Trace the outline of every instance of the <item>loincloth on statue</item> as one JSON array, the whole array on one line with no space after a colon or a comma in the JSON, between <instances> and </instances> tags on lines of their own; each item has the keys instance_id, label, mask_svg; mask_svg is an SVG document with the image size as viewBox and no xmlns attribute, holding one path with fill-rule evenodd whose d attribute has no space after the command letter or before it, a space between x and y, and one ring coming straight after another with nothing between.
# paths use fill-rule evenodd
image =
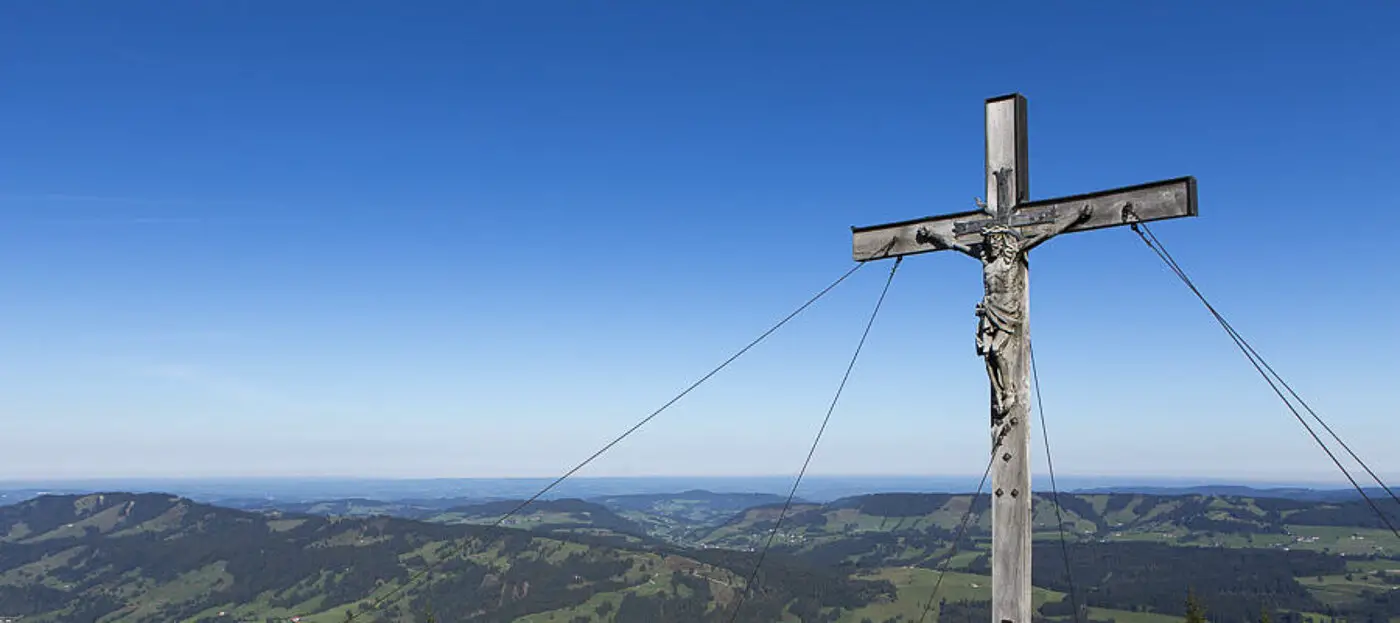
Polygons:
<instances>
[{"instance_id":1,"label":"loincloth on statue","mask_svg":"<svg viewBox=\"0 0 1400 623\"><path fill-rule=\"evenodd\" d=\"M1019 333L1021 322L1020 314L1008 309L993 305L988 305L984 302L976 305L976 314L980 319L977 336L978 354L998 353L1004 351L1013 337Z\"/></svg>"}]
</instances>

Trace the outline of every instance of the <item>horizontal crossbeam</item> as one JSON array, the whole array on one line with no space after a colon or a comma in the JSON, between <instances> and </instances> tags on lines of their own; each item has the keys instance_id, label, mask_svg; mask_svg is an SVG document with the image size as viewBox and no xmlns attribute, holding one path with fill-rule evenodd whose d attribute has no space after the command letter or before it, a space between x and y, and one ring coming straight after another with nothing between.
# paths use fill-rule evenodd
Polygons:
<instances>
[{"instance_id":1,"label":"horizontal crossbeam","mask_svg":"<svg viewBox=\"0 0 1400 623\"><path fill-rule=\"evenodd\" d=\"M1197 216L1196 181L1192 176L1139 185L1072 196L1030 202L1018 205L1011 216L1011 226L1032 228L1076 215L1086 204L1094 210L1091 216L1066 231L1076 232L1130 224L1135 219L1142 222ZM974 243L980 235L980 229L991 221L983 211L969 211L960 213L865 227L853 227L853 258L857 261L867 261L936 251L942 249L918 236L919 229L925 229L947 237Z\"/></svg>"}]
</instances>

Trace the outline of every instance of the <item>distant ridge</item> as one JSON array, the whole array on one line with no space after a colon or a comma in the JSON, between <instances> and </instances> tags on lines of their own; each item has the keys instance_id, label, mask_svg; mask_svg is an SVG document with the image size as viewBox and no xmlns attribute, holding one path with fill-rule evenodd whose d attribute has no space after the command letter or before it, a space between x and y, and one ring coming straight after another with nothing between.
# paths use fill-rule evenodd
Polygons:
<instances>
[{"instance_id":1,"label":"distant ridge","mask_svg":"<svg viewBox=\"0 0 1400 623\"><path fill-rule=\"evenodd\" d=\"M1347 501L1360 499L1360 494L1354 489L1317 489L1301 487L1282 487L1262 488L1234 485L1201 485L1199 486L1113 486L1075 489L1070 492L1084 494L1132 493L1138 494L1168 496L1195 495L1242 497L1259 497L1324 502ZM1387 494L1379 487L1363 488L1368 496L1388 498Z\"/></svg>"},{"instance_id":2,"label":"distant ridge","mask_svg":"<svg viewBox=\"0 0 1400 623\"><path fill-rule=\"evenodd\" d=\"M633 510L651 510L654 505L662 502L685 501L703 502L709 504L712 509L718 511L727 510L736 512L752 507L777 503L781 504L786 498L777 494L761 493L732 493L716 492L700 489L693 489L677 493L656 493L604 496L594 497L592 501L612 507ZM801 498L794 498L794 502L802 502Z\"/></svg>"},{"instance_id":3,"label":"distant ridge","mask_svg":"<svg viewBox=\"0 0 1400 623\"><path fill-rule=\"evenodd\" d=\"M433 510L496 500L520 500L531 496L551 481L543 479L392 479L261 478L257 479L127 479L0 482L0 505L12 504L46 494L82 495L104 491L138 491L165 492L203 503L251 509L344 500L372 501ZM610 500L609 507L641 507L648 503L642 496L695 499L711 505L732 503L743 506L767 503L778 496L785 498L793 483L790 477L654 477L570 479L542 499ZM1180 478L1118 478L1064 475L1060 480L1062 491L1089 493L1127 492L1166 495L1257 495L1319 501L1356 499L1356 492L1339 485L1277 482L1235 482ZM857 477L811 476L805 479L798 497L807 502L828 502L843 498L876 493L968 493L976 489L977 477L861 476ZM1367 494L1385 495L1372 486Z\"/></svg>"},{"instance_id":4,"label":"distant ridge","mask_svg":"<svg viewBox=\"0 0 1400 623\"><path fill-rule=\"evenodd\" d=\"M607 507L593 502L576 499L537 500L519 511L513 516L517 520L544 515L555 515L564 516L550 523L549 527L555 529L580 528L596 528L640 536L646 535L646 531L642 526L619 515ZM456 515L466 520L478 522L493 522L498 518L519 508L522 500L503 500L450 508L444 511L443 515Z\"/></svg>"}]
</instances>

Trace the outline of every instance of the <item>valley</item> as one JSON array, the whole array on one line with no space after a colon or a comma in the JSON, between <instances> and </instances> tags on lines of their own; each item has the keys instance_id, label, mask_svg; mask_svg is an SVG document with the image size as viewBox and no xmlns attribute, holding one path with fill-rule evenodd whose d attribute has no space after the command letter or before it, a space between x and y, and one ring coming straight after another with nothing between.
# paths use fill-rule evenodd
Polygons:
<instances>
[{"instance_id":1,"label":"valley","mask_svg":"<svg viewBox=\"0 0 1400 623\"><path fill-rule=\"evenodd\" d=\"M726 621L782 507L782 499L769 494L726 494L694 490L673 494L610 495L537 501L493 531L487 526L520 504L517 500L394 500L244 501L239 509L200 503L173 495L120 493L43 495L0 508L0 616L32 621L395 621ZM1061 493L1059 515L1047 495L1034 498L1034 598L1039 618L1059 621L1096 621L1167 623L1182 620L1187 592L1195 593L1214 621L1257 621L1264 610L1275 622L1389 621L1400 618L1400 543L1363 503L1349 500L1190 494ZM931 614L945 621L982 620L990 596L986 496L977 499L966 533L955 543L959 522L974 500L969 495L884 493L793 504L760 570L755 592L743 600L737 621L889 622L917 620L937 583L939 593Z\"/></svg>"}]
</instances>

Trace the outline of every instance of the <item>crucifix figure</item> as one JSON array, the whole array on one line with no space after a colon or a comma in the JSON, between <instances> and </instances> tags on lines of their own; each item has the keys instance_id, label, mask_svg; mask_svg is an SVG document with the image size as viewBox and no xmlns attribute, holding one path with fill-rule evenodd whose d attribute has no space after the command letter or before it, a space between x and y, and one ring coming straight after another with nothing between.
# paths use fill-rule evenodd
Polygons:
<instances>
[{"instance_id":1,"label":"crucifix figure","mask_svg":"<svg viewBox=\"0 0 1400 623\"><path fill-rule=\"evenodd\" d=\"M1195 179L1187 177L1056 199L1028 201L1028 146L1026 138L1026 101L1019 93L986 100L986 202L977 201L980 210L853 229L853 256L859 262L951 249L979 259L983 265L984 298L977 306L977 353L984 358L990 386L992 441L992 623L1031 623L1031 508L1029 456L1030 340L1028 306L1028 252L1058 234L1165 219L1197 215Z\"/></svg>"},{"instance_id":2,"label":"crucifix figure","mask_svg":"<svg viewBox=\"0 0 1400 623\"><path fill-rule=\"evenodd\" d=\"M991 390L991 422L994 436L1001 430L1003 422L1017 402L1016 392L1008 382L1014 377L1019 354L1016 347L1024 326L1022 295L1026 291L1027 255L1031 249L1091 217L1094 208L1086 203L1074 217L1055 224L1047 231L1025 237L1017 229L1001 223L991 224L980 231L981 241L969 245L944 237L934 230L922 226L916 233L917 241L943 248L952 249L981 260L984 274L984 299L976 308L976 315L979 319L976 338L977 354L985 359Z\"/></svg>"}]
</instances>

